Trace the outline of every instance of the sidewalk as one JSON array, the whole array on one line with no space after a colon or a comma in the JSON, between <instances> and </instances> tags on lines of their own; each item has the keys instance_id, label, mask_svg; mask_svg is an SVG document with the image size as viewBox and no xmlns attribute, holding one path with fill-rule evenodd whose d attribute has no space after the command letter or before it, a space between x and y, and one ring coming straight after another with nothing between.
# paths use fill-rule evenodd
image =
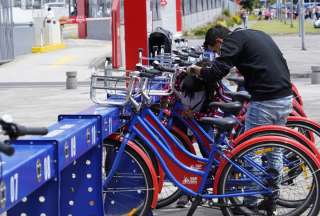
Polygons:
<instances>
[{"instance_id":1,"label":"sidewalk","mask_svg":"<svg viewBox=\"0 0 320 216\"><path fill-rule=\"evenodd\" d=\"M79 82L87 82L90 80L91 70L89 67L93 64L101 64L105 57L106 56L111 56L111 41L85 40L73 39L69 39L65 41L67 48L57 51L39 54L30 54L17 57L14 61L0 66L0 86L32 85L43 84L60 84L65 83L66 77L65 71L77 71L78 75L77 77Z\"/></svg>"}]
</instances>

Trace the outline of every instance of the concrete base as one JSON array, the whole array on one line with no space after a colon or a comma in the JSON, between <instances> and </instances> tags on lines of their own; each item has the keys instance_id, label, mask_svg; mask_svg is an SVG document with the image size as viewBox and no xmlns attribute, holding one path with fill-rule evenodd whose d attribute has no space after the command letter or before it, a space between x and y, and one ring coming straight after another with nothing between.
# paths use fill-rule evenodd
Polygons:
<instances>
[{"instance_id":1,"label":"concrete base","mask_svg":"<svg viewBox=\"0 0 320 216\"><path fill-rule=\"evenodd\" d=\"M32 47L32 53L41 53L53 51L60 49L62 49L66 47L65 44L51 44L53 45L48 45L40 47Z\"/></svg>"},{"instance_id":2,"label":"concrete base","mask_svg":"<svg viewBox=\"0 0 320 216\"><path fill-rule=\"evenodd\" d=\"M320 84L320 66L311 66L311 72L312 70L311 79L311 84Z\"/></svg>"}]
</instances>

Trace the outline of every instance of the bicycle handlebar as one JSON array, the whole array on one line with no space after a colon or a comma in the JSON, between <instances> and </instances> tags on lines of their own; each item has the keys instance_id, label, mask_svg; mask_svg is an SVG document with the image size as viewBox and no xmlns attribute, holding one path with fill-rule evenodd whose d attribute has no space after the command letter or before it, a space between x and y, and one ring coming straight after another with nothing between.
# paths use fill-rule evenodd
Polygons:
<instances>
[{"instance_id":1,"label":"bicycle handlebar","mask_svg":"<svg viewBox=\"0 0 320 216\"><path fill-rule=\"evenodd\" d=\"M0 152L2 152L8 156L12 156L14 154L15 150L12 146L7 144L0 141Z\"/></svg>"},{"instance_id":2,"label":"bicycle handlebar","mask_svg":"<svg viewBox=\"0 0 320 216\"><path fill-rule=\"evenodd\" d=\"M48 133L48 129L44 127L27 127L20 125L16 125L17 130L17 134L18 136L31 135L46 135Z\"/></svg>"},{"instance_id":3,"label":"bicycle handlebar","mask_svg":"<svg viewBox=\"0 0 320 216\"><path fill-rule=\"evenodd\" d=\"M164 67L157 61L153 61L152 65L153 65L154 68L160 71L165 72L175 73L176 70L174 68L170 68Z\"/></svg>"},{"instance_id":4,"label":"bicycle handlebar","mask_svg":"<svg viewBox=\"0 0 320 216\"><path fill-rule=\"evenodd\" d=\"M48 129L43 127L28 127L20 125L14 123L10 123L3 121L5 120L0 119L0 125L1 125L3 130L5 133L5 135L8 135L10 139L15 139L20 136L29 135L45 135L48 133Z\"/></svg>"}]
</instances>

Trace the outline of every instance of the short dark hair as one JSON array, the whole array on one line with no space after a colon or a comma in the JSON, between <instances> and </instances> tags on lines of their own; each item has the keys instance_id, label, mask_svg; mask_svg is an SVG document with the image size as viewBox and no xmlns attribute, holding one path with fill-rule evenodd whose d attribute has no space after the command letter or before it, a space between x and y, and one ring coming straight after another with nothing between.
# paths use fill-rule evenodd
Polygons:
<instances>
[{"instance_id":1,"label":"short dark hair","mask_svg":"<svg viewBox=\"0 0 320 216\"><path fill-rule=\"evenodd\" d=\"M51 7L48 7L48 11L51 11Z\"/></svg>"},{"instance_id":2,"label":"short dark hair","mask_svg":"<svg viewBox=\"0 0 320 216\"><path fill-rule=\"evenodd\" d=\"M217 25L214 27L209 29L206 34L205 38L204 47L208 46L209 45L214 45L217 38L225 39L228 35L229 35L230 31L229 29L221 25Z\"/></svg>"}]
</instances>

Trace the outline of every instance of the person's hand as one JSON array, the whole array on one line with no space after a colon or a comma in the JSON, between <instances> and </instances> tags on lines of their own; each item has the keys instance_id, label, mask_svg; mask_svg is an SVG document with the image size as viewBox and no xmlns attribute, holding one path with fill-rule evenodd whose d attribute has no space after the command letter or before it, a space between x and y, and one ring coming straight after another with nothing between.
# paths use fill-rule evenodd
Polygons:
<instances>
[{"instance_id":1,"label":"person's hand","mask_svg":"<svg viewBox=\"0 0 320 216\"><path fill-rule=\"evenodd\" d=\"M194 65L191 66L187 68L187 73L193 75L198 76L196 77L200 76L201 71L201 67Z\"/></svg>"}]
</instances>

